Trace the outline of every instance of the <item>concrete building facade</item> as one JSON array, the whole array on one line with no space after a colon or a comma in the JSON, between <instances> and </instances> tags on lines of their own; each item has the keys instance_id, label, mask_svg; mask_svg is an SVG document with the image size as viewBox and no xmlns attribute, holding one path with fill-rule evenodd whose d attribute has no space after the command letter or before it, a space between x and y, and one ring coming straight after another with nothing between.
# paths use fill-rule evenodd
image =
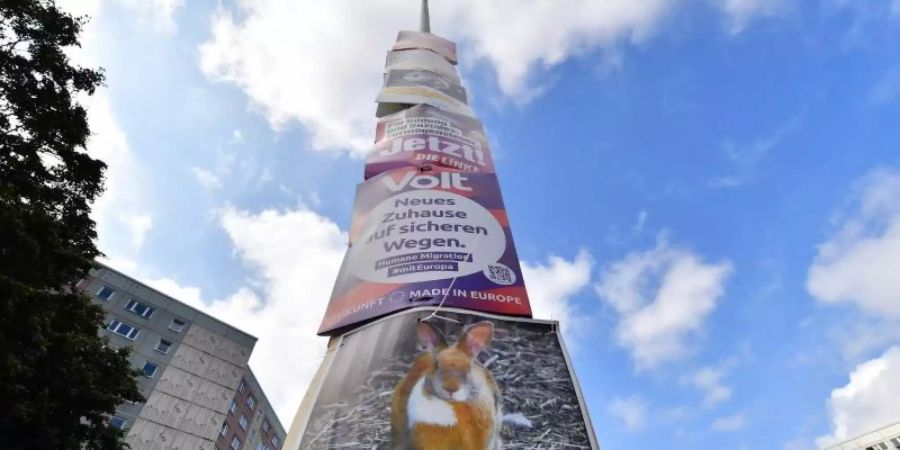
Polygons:
<instances>
[{"instance_id":1,"label":"concrete building facade","mask_svg":"<svg viewBox=\"0 0 900 450\"><path fill-rule=\"evenodd\" d=\"M238 447L255 450L264 450L281 449L286 433L281 424L274 416L273 409L269 403L253 373L249 370L242 379L235 391L234 397L229 405L224 424L217 439L216 448L223 449Z\"/></svg>"},{"instance_id":2,"label":"concrete building facade","mask_svg":"<svg viewBox=\"0 0 900 450\"><path fill-rule=\"evenodd\" d=\"M107 312L105 327L99 331L114 347L132 347L131 364L143 374L138 379L139 389L146 399L145 403L121 404L111 421L111 425L127 430L126 442L135 450L154 449L208 450L245 449L274 450L284 438L284 430L247 363L256 342L256 338L106 266L101 266L77 285ZM246 411L247 429L240 429L239 421L230 426L233 415L231 403L239 401L254 404ZM269 443L260 445L252 439L261 436ZM261 433L263 423L268 423L268 432Z\"/></svg>"},{"instance_id":3,"label":"concrete building facade","mask_svg":"<svg viewBox=\"0 0 900 450\"><path fill-rule=\"evenodd\" d=\"M823 450L896 450L900 449L900 422L899 422L871 432L839 444L822 449Z\"/></svg>"}]
</instances>

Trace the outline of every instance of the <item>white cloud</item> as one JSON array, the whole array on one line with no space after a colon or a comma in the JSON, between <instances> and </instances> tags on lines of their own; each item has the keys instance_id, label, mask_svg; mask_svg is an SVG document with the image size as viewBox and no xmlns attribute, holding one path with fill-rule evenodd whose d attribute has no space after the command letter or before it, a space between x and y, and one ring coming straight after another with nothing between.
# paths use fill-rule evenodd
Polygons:
<instances>
[{"instance_id":1,"label":"white cloud","mask_svg":"<svg viewBox=\"0 0 900 450\"><path fill-rule=\"evenodd\" d=\"M898 413L897 402L900 397L900 379L897 375L900 371L900 347L894 347L889 349L881 356L858 365L850 375L849 383L832 391L827 404L831 421L831 434L817 438L817 444L821 447L828 446L896 422L900 417Z\"/></svg>"},{"instance_id":2,"label":"white cloud","mask_svg":"<svg viewBox=\"0 0 900 450\"><path fill-rule=\"evenodd\" d=\"M118 3L126 7L138 15L139 22L144 25L148 25L156 31L167 34L173 34L176 30L176 25L174 17L177 10L184 5L184 0L114 0Z\"/></svg>"},{"instance_id":3,"label":"white cloud","mask_svg":"<svg viewBox=\"0 0 900 450\"><path fill-rule=\"evenodd\" d=\"M782 450L810 450L813 446L808 439L800 438L794 438L783 443Z\"/></svg>"},{"instance_id":4,"label":"white cloud","mask_svg":"<svg viewBox=\"0 0 900 450\"><path fill-rule=\"evenodd\" d=\"M848 363L855 363L870 357L874 354L882 351L891 345L900 341L900 320L896 318L867 318L863 320L855 320L849 323L843 323L831 332L833 340L837 343L844 361Z\"/></svg>"},{"instance_id":5,"label":"white cloud","mask_svg":"<svg viewBox=\"0 0 900 450\"><path fill-rule=\"evenodd\" d=\"M105 191L93 205L91 217L97 222L98 247L112 261L132 259L140 251L148 232L152 229L153 217L144 204L142 192L143 176L136 164L125 134L115 118L112 107L105 93L101 91L81 101L88 113L88 118L92 134L87 145L88 153L93 157L104 161L107 165Z\"/></svg>"},{"instance_id":6,"label":"white cloud","mask_svg":"<svg viewBox=\"0 0 900 450\"><path fill-rule=\"evenodd\" d=\"M718 418L712 423L711 428L716 431L720 431L724 432L729 431L736 431L745 428L747 424L747 421L744 413L740 412L729 416Z\"/></svg>"},{"instance_id":7,"label":"white cloud","mask_svg":"<svg viewBox=\"0 0 900 450\"><path fill-rule=\"evenodd\" d=\"M58 0L58 5L63 9L77 16L87 15L94 20L103 14L105 5L113 3L123 6L136 15L140 24L149 26L156 31L167 34L173 33L176 29L174 16L178 9L184 5L184 0L62 0Z\"/></svg>"},{"instance_id":8,"label":"white cloud","mask_svg":"<svg viewBox=\"0 0 900 450\"><path fill-rule=\"evenodd\" d=\"M890 13L893 18L900 18L900 0L892 0L890 4Z\"/></svg>"},{"instance_id":9,"label":"white cloud","mask_svg":"<svg viewBox=\"0 0 900 450\"><path fill-rule=\"evenodd\" d=\"M648 218L649 214L645 209L641 209L637 217L636 222L632 229L632 234L637 235L643 232L646 222Z\"/></svg>"},{"instance_id":10,"label":"white cloud","mask_svg":"<svg viewBox=\"0 0 900 450\"><path fill-rule=\"evenodd\" d=\"M634 395L626 398L615 398L607 407L608 412L613 416L621 420L628 430L635 431L643 428L647 420L647 406L645 401L640 396Z\"/></svg>"},{"instance_id":11,"label":"white cloud","mask_svg":"<svg viewBox=\"0 0 900 450\"><path fill-rule=\"evenodd\" d=\"M148 213L141 213L130 217L125 218L124 221L130 232L132 248L136 251L142 247L147 234L150 230L152 228L153 222L152 216Z\"/></svg>"},{"instance_id":12,"label":"white cloud","mask_svg":"<svg viewBox=\"0 0 900 450\"><path fill-rule=\"evenodd\" d=\"M869 93L869 100L875 104L885 104L890 103L897 99L900 94L900 65L895 65L889 68L873 87ZM900 0L895 1L898 12L898 17L900 17Z\"/></svg>"},{"instance_id":13,"label":"white cloud","mask_svg":"<svg viewBox=\"0 0 900 450\"><path fill-rule=\"evenodd\" d=\"M724 291L724 282L733 270L730 262L706 263L688 249L671 246L662 236L654 249L642 252L632 252L606 269L595 287L597 294L619 314L620 320L616 332L618 343L628 349L638 369L654 368L663 363L683 356L688 350L687 338L701 328L705 319L715 308Z\"/></svg>"},{"instance_id":14,"label":"white cloud","mask_svg":"<svg viewBox=\"0 0 900 450\"><path fill-rule=\"evenodd\" d=\"M554 255L549 257L547 264L533 264L526 262L522 262L523 274L528 291L534 318L558 320L568 339L571 332L577 332L583 320L573 314L575 310L571 302L571 297L584 289L590 282L590 274L593 263L590 253L582 249L574 259L570 261Z\"/></svg>"},{"instance_id":15,"label":"white cloud","mask_svg":"<svg viewBox=\"0 0 900 450\"><path fill-rule=\"evenodd\" d=\"M200 46L200 66L209 79L226 81L238 85L277 128L295 120L310 130L313 147L363 154L371 141L375 97L381 81L378 73L383 66L384 53L390 46L398 30L417 26L417 5L404 0L385 0L380 2L260 0L241 3L239 13L221 9L212 17L212 38ZM627 0L594 1L584 0L573 1L562 7L556 3L537 0L497 0L488 2L469 0L452 2L435 2L432 15L435 32L466 43L464 59L486 61L495 71L500 88L508 96L521 100L532 98L536 88L529 81L534 70L552 68L570 56L598 47L614 46L620 41L639 41L650 33L674 0L654 0L638 2Z\"/></svg>"},{"instance_id":16,"label":"white cloud","mask_svg":"<svg viewBox=\"0 0 900 450\"><path fill-rule=\"evenodd\" d=\"M223 188L222 183L218 176L208 170L196 167L193 167L192 170L198 182L205 188L209 190L216 190Z\"/></svg>"},{"instance_id":17,"label":"white cloud","mask_svg":"<svg viewBox=\"0 0 900 450\"><path fill-rule=\"evenodd\" d=\"M679 382L683 385L688 385L703 391L704 395L703 402L703 406L709 408L729 399L732 394L731 389L723 383L725 372L725 367L704 367L694 372L682 376Z\"/></svg>"},{"instance_id":18,"label":"white cloud","mask_svg":"<svg viewBox=\"0 0 900 450\"><path fill-rule=\"evenodd\" d=\"M250 364L282 421L289 422L324 354L325 339L315 335L330 296L331 290L346 248L347 236L336 224L312 211L303 208L291 211L266 210L256 215L229 208L222 216L222 225L230 237L237 255L257 276L247 284L255 288L243 287L227 298L204 302L199 289L182 286L169 278L147 282L153 286L259 338L250 360Z\"/></svg>"},{"instance_id":19,"label":"white cloud","mask_svg":"<svg viewBox=\"0 0 900 450\"><path fill-rule=\"evenodd\" d=\"M719 5L728 17L728 26L730 34L738 34L744 31L752 20L756 18L776 15L783 10L783 0L720 0Z\"/></svg>"},{"instance_id":20,"label":"white cloud","mask_svg":"<svg viewBox=\"0 0 900 450\"><path fill-rule=\"evenodd\" d=\"M819 245L817 254L808 272L807 289L818 300L829 303L846 302L854 304L869 313L900 317L900 281L895 268L900 264L900 171L884 169L870 173L857 186L854 210L838 225L837 230L823 243Z\"/></svg>"},{"instance_id":21,"label":"white cloud","mask_svg":"<svg viewBox=\"0 0 900 450\"><path fill-rule=\"evenodd\" d=\"M759 165L769 154L782 145L783 141L799 128L805 117L805 110L800 111L769 134L757 138L751 141L745 142L727 141L723 143L724 154L731 166L733 172L727 175L715 177L708 181L707 185L716 189L738 187L751 180Z\"/></svg>"},{"instance_id":22,"label":"white cloud","mask_svg":"<svg viewBox=\"0 0 900 450\"><path fill-rule=\"evenodd\" d=\"M534 70L552 67L564 61L569 57L597 47L614 47L618 41L640 42L647 38L674 2L666 0L654 0L638 2L626 0L612 0L600 2L588 0L569 1L563 8L557 3L538 0L497 0L488 2L471 0L449 3L454 9L450 11L437 10L437 17L446 19L438 25L438 30L450 30L455 38L469 42L475 57L488 61L495 70L500 88L507 95L529 97L529 77Z\"/></svg>"},{"instance_id":23,"label":"white cloud","mask_svg":"<svg viewBox=\"0 0 900 450\"><path fill-rule=\"evenodd\" d=\"M194 287L180 285L177 281L170 278L160 278L158 279L148 279L142 280L147 284L156 289L176 299L199 309L203 309L205 306L202 297L201 289Z\"/></svg>"}]
</instances>

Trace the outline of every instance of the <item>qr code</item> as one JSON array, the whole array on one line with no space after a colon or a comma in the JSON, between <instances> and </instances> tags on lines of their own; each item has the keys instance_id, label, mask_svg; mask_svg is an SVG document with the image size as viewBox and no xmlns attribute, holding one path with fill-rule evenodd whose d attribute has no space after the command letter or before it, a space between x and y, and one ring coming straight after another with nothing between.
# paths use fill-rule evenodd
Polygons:
<instances>
[{"instance_id":1,"label":"qr code","mask_svg":"<svg viewBox=\"0 0 900 450\"><path fill-rule=\"evenodd\" d=\"M510 285L516 282L516 275L514 271L507 266L500 263L489 264L484 271L485 276L494 283L502 285Z\"/></svg>"}]
</instances>

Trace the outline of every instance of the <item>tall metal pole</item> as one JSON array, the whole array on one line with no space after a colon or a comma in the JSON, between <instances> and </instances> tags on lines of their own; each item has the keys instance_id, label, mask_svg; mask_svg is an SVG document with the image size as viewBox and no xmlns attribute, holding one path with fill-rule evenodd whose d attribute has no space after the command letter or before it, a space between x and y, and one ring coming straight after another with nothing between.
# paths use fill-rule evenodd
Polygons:
<instances>
[{"instance_id":1,"label":"tall metal pole","mask_svg":"<svg viewBox=\"0 0 900 450\"><path fill-rule=\"evenodd\" d=\"M422 0L421 8L420 25L420 32L431 33L430 24L430 17L429 13L428 0Z\"/></svg>"}]
</instances>

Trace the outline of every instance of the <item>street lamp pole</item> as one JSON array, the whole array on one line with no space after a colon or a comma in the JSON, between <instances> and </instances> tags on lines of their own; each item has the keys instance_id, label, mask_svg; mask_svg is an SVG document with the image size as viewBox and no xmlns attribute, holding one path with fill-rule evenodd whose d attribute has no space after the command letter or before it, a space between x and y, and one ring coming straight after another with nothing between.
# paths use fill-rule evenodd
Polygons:
<instances>
[{"instance_id":1,"label":"street lamp pole","mask_svg":"<svg viewBox=\"0 0 900 450\"><path fill-rule=\"evenodd\" d=\"M421 6L420 27L420 32L431 33L430 24L430 17L429 13L428 0L422 0Z\"/></svg>"}]
</instances>

